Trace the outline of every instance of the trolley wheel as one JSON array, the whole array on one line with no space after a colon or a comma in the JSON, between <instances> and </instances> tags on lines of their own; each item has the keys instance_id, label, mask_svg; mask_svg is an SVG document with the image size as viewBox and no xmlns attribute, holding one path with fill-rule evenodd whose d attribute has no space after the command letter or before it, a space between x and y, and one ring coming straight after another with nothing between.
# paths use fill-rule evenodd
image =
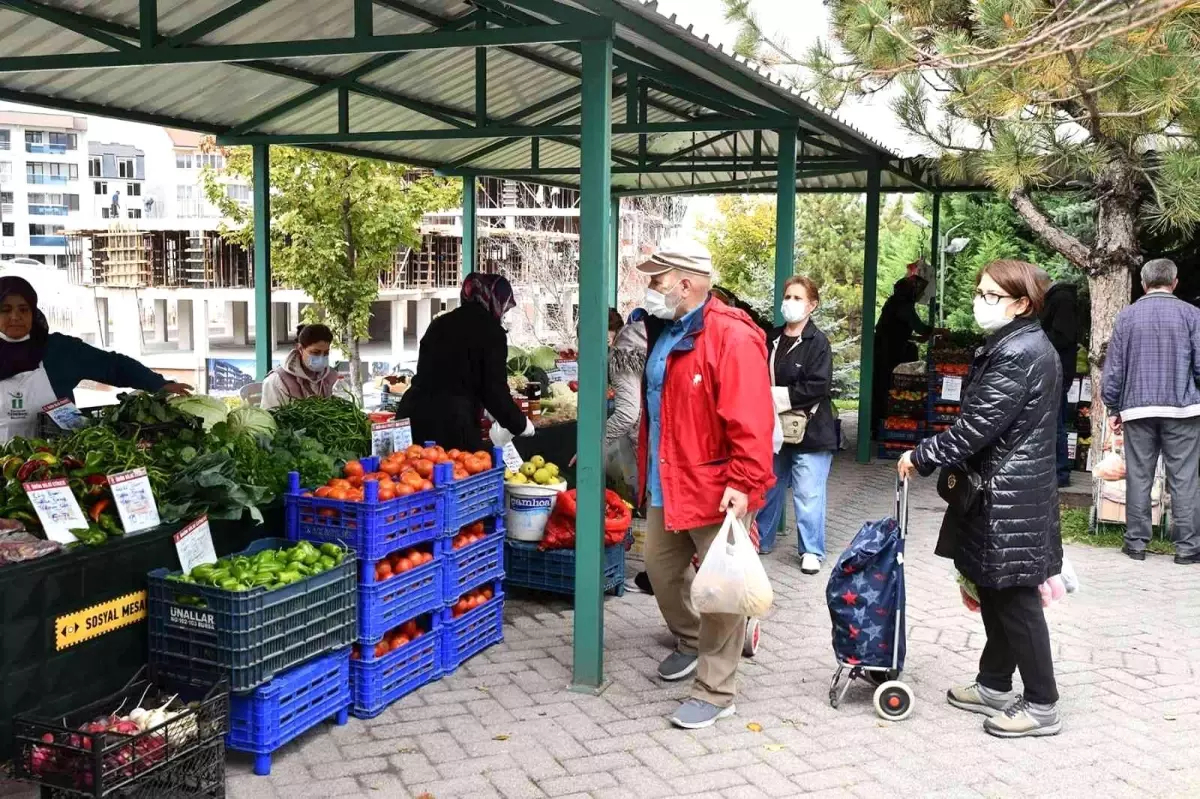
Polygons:
<instances>
[{"instance_id":1,"label":"trolley wheel","mask_svg":"<svg viewBox=\"0 0 1200 799\"><path fill-rule=\"evenodd\" d=\"M876 713L880 718L891 721L900 721L906 719L911 713L913 709L914 699L911 689L904 683L895 680L891 680L881 684L875 691L873 700Z\"/></svg>"},{"instance_id":2,"label":"trolley wheel","mask_svg":"<svg viewBox=\"0 0 1200 799\"><path fill-rule=\"evenodd\" d=\"M753 618L748 618L746 624L745 640L743 647L743 656L748 657L754 657L758 650L760 642L761 632L761 624L759 619Z\"/></svg>"}]
</instances>

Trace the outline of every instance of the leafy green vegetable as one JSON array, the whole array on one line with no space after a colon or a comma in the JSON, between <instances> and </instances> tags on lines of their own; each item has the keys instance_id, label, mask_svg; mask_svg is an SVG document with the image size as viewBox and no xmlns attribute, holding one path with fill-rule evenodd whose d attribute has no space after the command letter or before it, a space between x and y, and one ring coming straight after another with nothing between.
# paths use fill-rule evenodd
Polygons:
<instances>
[{"instance_id":1,"label":"leafy green vegetable","mask_svg":"<svg viewBox=\"0 0 1200 799\"><path fill-rule=\"evenodd\" d=\"M340 459L361 457L370 453L370 423L367 417L353 402L337 397L324 398L312 397L293 401L271 411L279 429L302 433L319 442L329 454Z\"/></svg>"},{"instance_id":2,"label":"leafy green vegetable","mask_svg":"<svg viewBox=\"0 0 1200 799\"><path fill-rule=\"evenodd\" d=\"M168 401L170 406L176 410L198 418L202 420L205 431L210 431L217 424L226 420L229 411L224 401L218 398L204 395L177 396Z\"/></svg>"},{"instance_id":3,"label":"leafy green vegetable","mask_svg":"<svg viewBox=\"0 0 1200 799\"><path fill-rule=\"evenodd\" d=\"M118 394L118 405L106 407L99 414L99 424L109 426L125 436L136 437L139 441L151 443L165 439L172 439L191 443L200 441L203 436L203 425L199 419L172 406L168 401L168 395L164 390L155 393L139 392Z\"/></svg>"},{"instance_id":4,"label":"leafy green vegetable","mask_svg":"<svg viewBox=\"0 0 1200 799\"><path fill-rule=\"evenodd\" d=\"M259 506L265 504L270 491L265 487L240 483L237 478L238 464L229 452L224 449L197 455L175 471L170 484L162 496L158 498L160 515L164 521L172 522L194 517L205 512L210 518L237 520L248 511L254 520L261 523L263 519Z\"/></svg>"},{"instance_id":5,"label":"leafy green vegetable","mask_svg":"<svg viewBox=\"0 0 1200 799\"><path fill-rule=\"evenodd\" d=\"M251 436L273 436L276 431L276 424L274 419L268 411L252 407L241 407L230 412L226 422L232 432L239 434L247 434Z\"/></svg>"},{"instance_id":6,"label":"leafy green vegetable","mask_svg":"<svg viewBox=\"0 0 1200 799\"><path fill-rule=\"evenodd\" d=\"M556 368L557 360L557 353L554 349L547 346L540 346L530 351L529 358L531 366L538 368L545 371L549 371Z\"/></svg>"}]
</instances>

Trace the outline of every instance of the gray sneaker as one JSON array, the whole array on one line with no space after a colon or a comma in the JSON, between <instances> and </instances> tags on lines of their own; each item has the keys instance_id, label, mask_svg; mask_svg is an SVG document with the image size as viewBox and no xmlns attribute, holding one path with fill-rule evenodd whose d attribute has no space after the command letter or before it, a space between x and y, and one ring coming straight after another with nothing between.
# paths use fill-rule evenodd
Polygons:
<instances>
[{"instance_id":1,"label":"gray sneaker","mask_svg":"<svg viewBox=\"0 0 1200 799\"><path fill-rule=\"evenodd\" d=\"M947 692L947 702L957 708L991 717L1001 715L1019 696L1014 692L1001 693L987 688L976 683L965 686L957 686L950 688Z\"/></svg>"},{"instance_id":2,"label":"gray sneaker","mask_svg":"<svg viewBox=\"0 0 1200 799\"><path fill-rule=\"evenodd\" d=\"M1057 735L1062 729L1062 723L1055 705L1041 705L1030 702L1019 696L1002 714L984 720L984 730L995 737L1006 738L1040 737Z\"/></svg>"},{"instance_id":3,"label":"gray sneaker","mask_svg":"<svg viewBox=\"0 0 1200 799\"><path fill-rule=\"evenodd\" d=\"M677 727L685 729L699 729L708 727L714 724L717 720L731 716L737 712L733 704L723 708L695 698L691 698L683 702L670 719L671 723Z\"/></svg>"},{"instance_id":4,"label":"gray sneaker","mask_svg":"<svg viewBox=\"0 0 1200 799\"><path fill-rule=\"evenodd\" d=\"M658 676L665 681L679 681L693 674L697 670L698 656L676 651L670 654L658 667Z\"/></svg>"}]
</instances>

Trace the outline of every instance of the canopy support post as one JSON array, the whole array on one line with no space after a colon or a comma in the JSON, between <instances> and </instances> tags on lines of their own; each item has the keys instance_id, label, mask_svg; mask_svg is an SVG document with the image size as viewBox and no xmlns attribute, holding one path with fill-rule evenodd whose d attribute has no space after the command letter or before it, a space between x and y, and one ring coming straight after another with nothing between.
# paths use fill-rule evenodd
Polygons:
<instances>
[{"instance_id":1,"label":"canopy support post","mask_svg":"<svg viewBox=\"0 0 1200 799\"><path fill-rule=\"evenodd\" d=\"M477 235L477 179L474 174L463 175L462 219L461 274L464 278L473 272L477 271L477 254L478 250Z\"/></svg>"},{"instance_id":2,"label":"canopy support post","mask_svg":"<svg viewBox=\"0 0 1200 799\"><path fill-rule=\"evenodd\" d=\"M609 38L582 41L582 124L579 298L579 373L577 492L577 526L572 690L591 692L603 685L603 653L604 553L603 526L605 518L604 430L606 422L608 281L611 273L610 248L611 176L610 171L613 40Z\"/></svg>"},{"instance_id":3,"label":"canopy support post","mask_svg":"<svg viewBox=\"0 0 1200 799\"><path fill-rule=\"evenodd\" d=\"M271 303L272 283L271 266L269 145L255 145L252 149L253 189L255 312L255 348L257 380L263 381L272 368L272 337Z\"/></svg>"},{"instance_id":4,"label":"canopy support post","mask_svg":"<svg viewBox=\"0 0 1200 799\"><path fill-rule=\"evenodd\" d=\"M778 143L776 246L774 292L774 303L775 321L778 326L783 324L781 305L786 280L794 274L795 267L797 149L797 129L777 130Z\"/></svg>"},{"instance_id":5,"label":"canopy support post","mask_svg":"<svg viewBox=\"0 0 1200 799\"><path fill-rule=\"evenodd\" d=\"M862 326L857 457L857 462L866 463L870 460L872 435L871 424L873 416L872 402L874 361L875 357L874 339L876 314L875 309L877 291L881 180L881 169L873 164L867 171L864 256L864 270L862 296Z\"/></svg>"},{"instance_id":6,"label":"canopy support post","mask_svg":"<svg viewBox=\"0 0 1200 799\"><path fill-rule=\"evenodd\" d=\"M611 237L608 261L612 266L612 277L609 295L609 308L617 309L619 299L618 295L620 278L620 217L621 199L616 196L612 196L609 218Z\"/></svg>"},{"instance_id":7,"label":"canopy support post","mask_svg":"<svg viewBox=\"0 0 1200 799\"><path fill-rule=\"evenodd\" d=\"M930 264L935 281L936 293L935 301L936 315L931 315L930 322L935 327L942 327L944 322L944 291L945 281L942 266L942 260L944 256L941 238L941 202L942 196L940 192L932 192Z\"/></svg>"}]
</instances>

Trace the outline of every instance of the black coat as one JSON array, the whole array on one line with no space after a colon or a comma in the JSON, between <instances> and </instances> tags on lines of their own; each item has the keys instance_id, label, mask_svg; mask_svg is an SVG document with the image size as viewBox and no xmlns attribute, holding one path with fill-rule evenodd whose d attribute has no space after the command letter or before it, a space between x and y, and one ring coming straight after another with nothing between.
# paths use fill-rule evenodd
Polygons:
<instances>
[{"instance_id":1,"label":"black coat","mask_svg":"<svg viewBox=\"0 0 1200 799\"><path fill-rule=\"evenodd\" d=\"M1078 288L1072 283L1059 282L1054 284L1047 293L1040 319L1043 329L1059 356L1063 371L1064 384L1075 377L1078 336Z\"/></svg>"},{"instance_id":2,"label":"black coat","mask_svg":"<svg viewBox=\"0 0 1200 799\"><path fill-rule=\"evenodd\" d=\"M485 408L501 425L515 435L525 431L527 419L512 398L507 382L507 335L499 321L481 304L469 302L452 311L434 319L420 343L417 373L400 403L396 416L411 419L414 442L433 441L448 449L454 448L475 451L485 447L478 419Z\"/></svg>"},{"instance_id":3,"label":"black coat","mask_svg":"<svg viewBox=\"0 0 1200 799\"><path fill-rule=\"evenodd\" d=\"M803 443L794 446L795 451L806 452L832 451L836 449L836 433L831 401L833 361L831 345L825 334L811 320L802 331L800 342L792 348L781 347L783 354L777 357L776 345L783 331L782 326L770 332L768 343L768 357L774 363L775 373L774 386L788 387L792 410L808 411L817 403L817 410L808 423ZM784 449L794 449L789 444Z\"/></svg>"},{"instance_id":4,"label":"black coat","mask_svg":"<svg viewBox=\"0 0 1200 799\"><path fill-rule=\"evenodd\" d=\"M1061 398L1061 370L1056 352L1035 320L1018 319L990 337L975 357L964 391L962 414L950 429L920 443L912 458L921 474L965 462L984 478L984 499L979 515L965 518L949 509L944 517L937 554L952 557L959 572L980 587L995 589L1036 586L1061 570L1062 556L1056 471L1056 428Z\"/></svg>"}]
</instances>

